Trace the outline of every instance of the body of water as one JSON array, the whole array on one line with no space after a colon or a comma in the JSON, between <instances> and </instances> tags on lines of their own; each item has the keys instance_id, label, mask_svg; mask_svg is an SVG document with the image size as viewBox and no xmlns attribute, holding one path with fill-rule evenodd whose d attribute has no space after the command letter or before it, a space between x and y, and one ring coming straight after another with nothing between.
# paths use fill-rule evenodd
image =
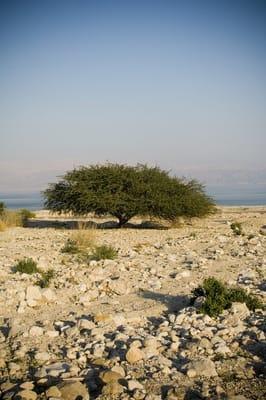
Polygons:
<instances>
[{"instance_id":1,"label":"body of water","mask_svg":"<svg viewBox=\"0 0 266 400\"><path fill-rule=\"evenodd\" d=\"M43 200L40 194L41 193L6 193L4 194L0 193L0 201L3 201L7 208L12 209L19 209L24 208L28 209L32 211L37 210L39 210L43 208Z\"/></svg>"},{"instance_id":2,"label":"body of water","mask_svg":"<svg viewBox=\"0 0 266 400\"><path fill-rule=\"evenodd\" d=\"M266 205L266 188L258 187L242 187L242 188L215 186L208 186L206 189L208 194L214 198L218 205L237 206L253 206ZM43 208L43 200L40 193L37 192L33 193L0 193L0 201L4 202L7 208L14 209L26 208L33 211L38 210Z\"/></svg>"}]
</instances>

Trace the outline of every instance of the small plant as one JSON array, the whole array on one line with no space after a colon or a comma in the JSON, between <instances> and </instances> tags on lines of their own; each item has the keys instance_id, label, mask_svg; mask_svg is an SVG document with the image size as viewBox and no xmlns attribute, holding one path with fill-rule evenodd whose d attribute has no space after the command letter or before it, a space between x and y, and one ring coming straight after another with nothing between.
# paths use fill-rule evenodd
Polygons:
<instances>
[{"instance_id":1,"label":"small plant","mask_svg":"<svg viewBox=\"0 0 266 400\"><path fill-rule=\"evenodd\" d=\"M191 232L193 233L190 233L189 237L193 239L196 239L197 235L196 232Z\"/></svg>"},{"instance_id":2,"label":"small plant","mask_svg":"<svg viewBox=\"0 0 266 400\"><path fill-rule=\"evenodd\" d=\"M0 201L0 216L4 213L5 207L6 209L4 202Z\"/></svg>"},{"instance_id":3,"label":"small plant","mask_svg":"<svg viewBox=\"0 0 266 400\"><path fill-rule=\"evenodd\" d=\"M0 219L2 230L4 230L11 227L22 226L22 221L21 214L17 211L13 210L9 210L4 208L4 209L0 216Z\"/></svg>"},{"instance_id":4,"label":"small plant","mask_svg":"<svg viewBox=\"0 0 266 400\"><path fill-rule=\"evenodd\" d=\"M230 226L232 230L235 235L243 235L243 230L242 226L240 222L232 222Z\"/></svg>"},{"instance_id":5,"label":"small plant","mask_svg":"<svg viewBox=\"0 0 266 400\"><path fill-rule=\"evenodd\" d=\"M90 249L94 247L96 238L96 234L94 229L87 229L86 230L85 225L79 224L79 228L71 234L71 236L67 241L61 251L64 253L76 254L77 253L82 253L86 252L87 249Z\"/></svg>"},{"instance_id":6,"label":"small plant","mask_svg":"<svg viewBox=\"0 0 266 400\"><path fill-rule=\"evenodd\" d=\"M256 237L254 234L249 234L247 238L249 240L250 240Z\"/></svg>"},{"instance_id":7,"label":"small plant","mask_svg":"<svg viewBox=\"0 0 266 400\"><path fill-rule=\"evenodd\" d=\"M2 232L6 230L6 224L2 221L0 219L0 232Z\"/></svg>"},{"instance_id":8,"label":"small plant","mask_svg":"<svg viewBox=\"0 0 266 400\"><path fill-rule=\"evenodd\" d=\"M253 311L258 308L264 308L264 306L260 300L256 296L249 294L247 294L245 290L237 287L233 288L229 288L225 286L222 282L218 280L213 277L211 277L204 280L203 285L197 288L193 292L194 296L194 302L197 297L201 296L205 296L205 301L200 307L199 311L212 317L216 317L223 312L223 310L230 308L233 302L238 302L245 303L249 309Z\"/></svg>"},{"instance_id":9,"label":"small plant","mask_svg":"<svg viewBox=\"0 0 266 400\"><path fill-rule=\"evenodd\" d=\"M22 226L25 226L27 223L28 219L33 218L37 217L36 216L36 214L27 209L20 209L19 211L20 217L21 215Z\"/></svg>"},{"instance_id":10,"label":"small plant","mask_svg":"<svg viewBox=\"0 0 266 400\"><path fill-rule=\"evenodd\" d=\"M40 272L41 276L41 277L36 283L36 285L40 286L41 288L45 288L49 286L51 279L55 278L54 277L54 271L52 269L48 269L50 270L44 272Z\"/></svg>"},{"instance_id":11,"label":"small plant","mask_svg":"<svg viewBox=\"0 0 266 400\"><path fill-rule=\"evenodd\" d=\"M92 260L98 261L106 259L114 260L117 256L117 250L112 247L113 246L102 245L100 246L95 247L92 253L89 257L90 262Z\"/></svg>"},{"instance_id":12,"label":"small plant","mask_svg":"<svg viewBox=\"0 0 266 400\"><path fill-rule=\"evenodd\" d=\"M74 240L70 239L69 238L61 250L62 253L66 253L75 254L79 252L79 249L76 242Z\"/></svg>"},{"instance_id":13,"label":"small plant","mask_svg":"<svg viewBox=\"0 0 266 400\"><path fill-rule=\"evenodd\" d=\"M15 272L17 272L29 274L33 274L41 271L37 268L37 263L31 258L27 258L22 260L21 260L16 264L14 268Z\"/></svg>"},{"instance_id":14,"label":"small plant","mask_svg":"<svg viewBox=\"0 0 266 400\"><path fill-rule=\"evenodd\" d=\"M73 232L71 236L71 240L76 243L77 246L80 250L81 251L85 250L89 248L93 248L95 244L96 238L96 234L95 229L86 229L85 225L79 224L79 229Z\"/></svg>"},{"instance_id":15,"label":"small plant","mask_svg":"<svg viewBox=\"0 0 266 400\"><path fill-rule=\"evenodd\" d=\"M236 302L245 303L250 310L255 311L255 310L260 308L264 308L263 304L255 295L249 294L242 288L236 287L235 288L231 288L227 289L228 294L228 298L230 302L230 307L233 302Z\"/></svg>"}]
</instances>

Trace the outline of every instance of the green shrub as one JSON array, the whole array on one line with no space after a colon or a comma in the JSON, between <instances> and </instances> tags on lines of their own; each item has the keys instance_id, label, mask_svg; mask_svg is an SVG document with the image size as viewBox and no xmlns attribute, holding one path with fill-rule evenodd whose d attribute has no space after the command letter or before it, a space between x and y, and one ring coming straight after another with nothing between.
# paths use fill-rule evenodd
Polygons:
<instances>
[{"instance_id":1,"label":"green shrub","mask_svg":"<svg viewBox=\"0 0 266 400\"><path fill-rule=\"evenodd\" d=\"M235 222L230 225L230 226L232 230L235 235L241 235L243 234L243 230L242 226L240 222Z\"/></svg>"},{"instance_id":2,"label":"green shrub","mask_svg":"<svg viewBox=\"0 0 266 400\"><path fill-rule=\"evenodd\" d=\"M22 260L21 260L16 264L14 268L15 272L17 272L29 274L33 274L39 272L39 270L37 267L37 263L31 258L27 258Z\"/></svg>"},{"instance_id":3,"label":"green shrub","mask_svg":"<svg viewBox=\"0 0 266 400\"><path fill-rule=\"evenodd\" d=\"M4 202L0 201L0 216L4 213L5 207L6 209Z\"/></svg>"},{"instance_id":4,"label":"green shrub","mask_svg":"<svg viewBox=\"0 0 266 400\"><path fill-rule=\"evenodd\" d=\"M205 279L202 286L200 286L193 291L194 296L194 300L199 296L205 296L205 301L201 306L199 311L212 317L216 317L223 312L223 310L230 308L233 302L238 302L245 303L249 309L253 311L258 308L264 308L264 306L260 300L256 296L249 294L247 294L245 290L237 287L233 288L229 288L225 286L222 282L212 277L209 278Z\"/></svg>"},{"instance_id":5,"label":"green shrub","mask_svg":"<svg viewBox=\"0 0 266 400\"><path fill-rule=\"evenodd\" d=\"M115 164L107 164L105 165L93 165L72 170L66 173L58 183L51 184L47 190L43 192L46 208L54 212L69 212L79 215L85 215L93 211L97 216L111 215L117 218L119 222L119 227L125 224L133 217L137 215L166 219L172 221L181 216L189 217L202 217L215 211L213 200L205 194L203 186L194 180L188 181L173 176L157 167L149 167L145 165L130 166Z\"/></svg>"},{"instance_id":6,"label":"green shrub","mask_svg":"<svg viewBox=\"0 0 266 400\"><path fill-rule=\"evenodd\" d=\"M66 253L75 254L79 252L79 248L75 240L68 239L65 244L61 250L62 253Z\"/></svg>"},{"instance_id":7,"label":"green shrub","mask_svg":"<svg viewBox=\"0 0 266 400\"><path fill-rule=\"evenodd\" d=\"M110 259L111 260L116 258L117 256L117 250L112 247L113 246L102 245L95 247L95 248L89 258L90 262L92 260L98 261L106 259Z\"/></svg>"},{"instance_id":8,"label":"green shrub","mask_svg":"<svg viewBox=\"0 0 266 400\"><path fill-rule=\"evenodd\" d=\"M19 213L21 217L22 225L25 226L28 220L28 219L33 218L37 217L36 216L36 214L27 209L21 209L20 208Z\"/></svg>"},{"instance_id":9,"label":"green shrub","mask_svg":"<svg viewBox=\"0 0 266 400\"><path fill-rule=\"evenodd\" d=\"M48 269L50 270L44 272L40 272L41 276L41 278L35 283L42 288L45 288L49 286L50 282L54 277L54 271L52 269Z\"/></svg>"}]
</instances>

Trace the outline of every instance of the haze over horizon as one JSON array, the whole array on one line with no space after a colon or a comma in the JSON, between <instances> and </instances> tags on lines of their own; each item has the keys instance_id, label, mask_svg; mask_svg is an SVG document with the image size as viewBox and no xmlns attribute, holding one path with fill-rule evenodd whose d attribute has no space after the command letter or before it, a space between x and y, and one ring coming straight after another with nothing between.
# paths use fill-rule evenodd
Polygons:
<instances>
[{"instance_id":1,"label":"haze over horizon","mask_svg":"<svg viewBox=\"0 0 266 400\"><path fill-rule=\"evenodd\" d=\"M0 192L42 190L46 184L74 166L111 161L131 164L142 163L155 164L181 175L193 176L207 184L230 185L256 185L266 188L266 3L262 1L224 1L220 2L202 1L80 1L4 1L0 5Z\"/></svg>"}]
</instances>

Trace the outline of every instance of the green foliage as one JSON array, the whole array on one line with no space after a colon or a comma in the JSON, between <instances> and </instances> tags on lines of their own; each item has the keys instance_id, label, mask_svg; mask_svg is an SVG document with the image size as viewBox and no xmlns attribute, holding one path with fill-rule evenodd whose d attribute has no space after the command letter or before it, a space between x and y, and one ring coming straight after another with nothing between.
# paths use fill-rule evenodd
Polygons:
<instances>
[{"instance_id":1,"label":"green foliage","mask_svg":"<svg viewBox=\"0 0 266 400\"><path fill-rule=\"evenodd\" d=\"M43 193L45 200L45 208L55 212L69 212L79 215L85 215L90 212L94 212L98 216L110 214L119 220L119 226L123 225L134 216L138 215L162 218L173 222L178 216L201 217L215 211L214 202L205 194L203 186L196 181L189 181L170 176L168 172L156 167L149 167L145 165L130 166L115 164L107 164L105 165L93 165L76 169L66 173L59 182L50 185L48 189Z\"/></svg>"},{"instance_id":2,"label":"green foliage","mask_svg":"<svg viewBox=\"0 0 266 400\"><path fill-rule=\"evenodd\" d=\"M225 286L222 282L218 280L213 277L211 277L204 280L203 285L197 288L193 292L196 299L199 296L205 296L205 300L200 308L200 312L207 314L212 317L216 317L223 312L223 310L230 308L233 302L238 302L245 303L249 309L253 311L258 308L262 308L264 307L262 303L255 295L247 294L245 290L237 287L233 288L229 288Z\"/></svg>"},{"instance_id":3,"label":"green foliage","mask_svg":"<svg viewBox=\"0 0 266 400\"><path fill-rule=\"evenodd\" d=\"M39 272L39 270L37 267L37 263L31 258L27 258L22 260L21 260L16 264L14 268L15 272L17 272L29 274L33 274Z\"/></svg>"},{"instance_id":4,"label":"green foliage","mask_svg":"<svg viewBox=\"0 0 266 400\"><path fill-rule=\"evenodd\" d=\"M254 234L249 234L247 238L249 240L250 240L256 237Z\"/></svg>"},{"instance_id":5,"label":"green foliage","mask_svg":"<svg viewBox=\"0 0 266 400\"><path fill-rule=\"evenodd\" d=\"M42 271L37 267L37 263L31 258L25 258L27 259L20 260L16 265L14 268L14 271L17 272L23 273L30 274L30 275L38 273L41 277L36 281L36 285L40 286L42 288L48 287L51 280L54 276L54 272L51 268L47 271Z\"/></svg>"},{"instance_id":6,"label":"green foliage","mask_svg":"<svg viewBox=\"0 0 266 400\"><path fill-rule=\"evenodd\" d=\"M44 271L39 274L41 274L41 278L35 283L42 288L45 288L49 286L51 279L55 278L54 277L54 271L52 269L48 269L50 270L44 272Z\"/></svg>"},{"instance_id":7,"label":"green foliage","mask_svg":"<svg viewBox=\"0 0 266 400\"><path fill-rule=\"evenodd\" d=\"M0 216L4 213L5 207L6 209L4 202L0 201Z\"/></svg>"},{"instance_id":8,"label":"green foliage","mask_svg":"<svg viewBox=\"0 0 266 400\"><path fill-rule=\"evenodd\" d=\"M77 244L76 241L72 240L73 239L68 239L65 244L61 250L62 253L66 253L75 254L79 252L79 249Z\"/></svg>"},{"instance_id":9,"label":"green foliage","mask_svg":"<svg viewBox=\"0 0 266 400\"><path fill-rule=\"evenodd\" d=\"M106 259L114 260L117 256L117 250L112 247L113 246L102 245L100 246L95 247L92 253L89 257L90 262L92 260L98 261Z\"/></svg>"},{"instance_id":10,"label":"green foliage","mask_svg":"<svg viewBox=\"0 0 266 400\"><path fill-rule=\"evenodd\" d=\"M19 213L21 217L22 225L25 226L28 220L28 219L33 218L37 217L36 216L36 214L27 209L21 209L20 208Z\"/></svg>"},{"instance_id":11,"label":"green foliage","mask_svg":"<svg viewBox=\"0 0 266 400\"><path fill-rule=\"evenodd\" d=\"M242 226L240 222L235 222L230 225L230 226L232 230L235 235L241 235L243 234L243 230Z\"/></svg>"}]
</instances>

